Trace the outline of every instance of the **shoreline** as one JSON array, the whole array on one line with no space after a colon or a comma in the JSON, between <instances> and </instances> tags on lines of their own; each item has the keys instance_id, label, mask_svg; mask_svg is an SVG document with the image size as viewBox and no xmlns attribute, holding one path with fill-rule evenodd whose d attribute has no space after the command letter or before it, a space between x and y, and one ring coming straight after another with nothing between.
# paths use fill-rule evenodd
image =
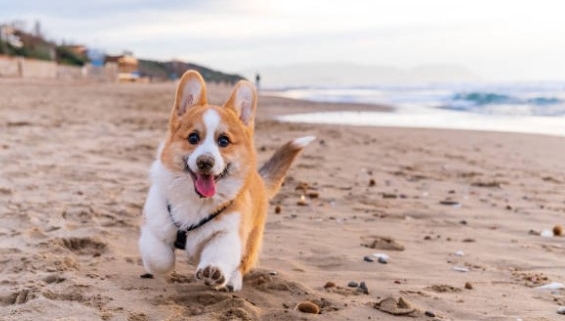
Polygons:
<instances>
[{"instance_id":1,"label":"shoreline","mask_svg":"<svg viewBox=\"0 0 565 321\"><path fill-rule=\"evenodd\" d=\"M270 117L289 114L289 108L292 108L292 113L305 113L320 112L321 108L324 112L347 111L363 111L386 112L390 112L394 111L395 107L390 105L380 104L356 103L344 103L318 102L285 97L271 96L264 96L259 93L258 100L258 116L268 115ZM266 105L269 110L261 110L262 104Z\"/></svg>"},{"instance_id":2,"label":"shoreline","mask_svg":"<svg viewBox=\"0 0 565 321\"><path fill-rule=\"evenodd\" d=\"M429 129L446 130L478 131L483 132L525 134L558 137L565 137L565 126L563 126L564 118L521 117L469 115L447 115L401 114L389 113L383 114L377 111L339 111L335 112L323 112L303 113L279 115L275 118L282 122L324 125L339 125L363 127Z\"/></svg>"},{"instance_id":3,"label":"shoreline","mask_svg":"<svg viewBox=\"0 0 565 321\"><path fill-rule=\"evenodd\" d=\"M262 252L257 269L244 279L243 291L234 294L215 291L195 281L193 267L178 250L175 274L151 280L140 279L143 270L137 249L142 208L148 188L148 170L160 142L164 137L174 94L175 84L75 84L39 82L13 82L0 80L0 123L3 166L0 173L0 249L4 259L0 285L0 317L4 320L97 320L228 319L235 316L247 320L316 320L390 320L403 318L390 313L406 313L415 320L430 320L429 311L439 320L554 320L559 306L565 306L564 289L546 290L537 287L565 281L561 272L564 252L563 237L543 237L539 233L564 224L565 174L565 152L562 137L454 130L316 125L278 122L272 118L288 111L310 111L321 107L318 103L260 98L254 139L260 164L284 142L312 134L318 139L306 148L290 172L280 193L271 201ZM209 102L220 105L230 93L226 87L209 86ZM321 316L312 316L295 309L302 301L309 301L321 307ZM408 303L408 312L390 303L401 298ZM376 253L388 255L387 264L377 262ZM364 281L368 291L347 284ZM306 203L298 205L303 195Z\"/></svg>"}]
</instances>

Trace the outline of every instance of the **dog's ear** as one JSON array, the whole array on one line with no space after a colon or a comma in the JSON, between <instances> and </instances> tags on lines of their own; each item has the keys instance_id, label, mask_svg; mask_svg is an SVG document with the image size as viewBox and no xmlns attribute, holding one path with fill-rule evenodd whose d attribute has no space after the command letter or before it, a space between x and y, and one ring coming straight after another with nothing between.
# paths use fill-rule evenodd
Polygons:
<instances>
[{"instance_id":1,"label":"dog's ear","mask_svg":"<svg viewBox=\"0 0 565 321\"><path fill-rule=\"evenodd\" d=\"M206 86L203 78L196 70L189 70L184 73L179 82L176 93L176 97L174 105L173 116L181 117L188 109L194 106L206 105L207 101Z\"/></svg>"},{"instance_id":2,"label":"dog's ear","mask_svg":"<svg viewBox=\"0 0 565 321\"><path fill-rule=\"evenodd\" d=\"M232 92L230 97L223 106L229 109L232 109L242 122L244 124L249 127L253 128L256 108L257 99L255 87L249 82L244 80L240 80L236 85Z\"/></svg>"}]
</instances>

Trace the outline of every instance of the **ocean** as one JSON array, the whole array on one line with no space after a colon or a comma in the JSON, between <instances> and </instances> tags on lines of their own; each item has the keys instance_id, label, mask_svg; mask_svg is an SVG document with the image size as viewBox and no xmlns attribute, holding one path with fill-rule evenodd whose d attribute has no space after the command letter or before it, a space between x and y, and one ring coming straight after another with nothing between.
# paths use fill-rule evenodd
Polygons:
<instances>
[{"instance_id":1,"label":"ocean","mask_svg":"<svg viewBox=\"0 0 565 321\"><path fill-rule=\"evenodd\" d=\"M341 124L345 125L456 129L527 133L565 136L565 82L441 84L425 85L388 85L365 87L341 87L337 88L319 87L284 88L266 91L265 94L319 102L356 103L382 104L394 106L394 111L390 113L374 112L321 112L302 114L292 114L279 117L280 121L310 123Z\"/></svg>"}]
</instances>

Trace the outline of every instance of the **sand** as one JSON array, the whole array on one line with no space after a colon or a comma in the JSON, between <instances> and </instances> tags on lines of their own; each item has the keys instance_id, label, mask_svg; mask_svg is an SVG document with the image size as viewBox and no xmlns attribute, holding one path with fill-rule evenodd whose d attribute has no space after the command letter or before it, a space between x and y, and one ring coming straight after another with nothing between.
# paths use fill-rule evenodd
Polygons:
<instances>
[{"instance_id":1,"label":"sand","mask_svg":"<svg viewBox=\"0 0 565 321\"><path fill-rule=\"evenodd\" d=\"M217 292L194 280L194 267L188 264L182 252L177 251L176 272L164 278L140 279L143 272L137 246L141 211L148 187L147 173L159 143L164 136L175 87L174 83L140 84L77 83L0 79L0 320L401 320L409 317L414 320L560 320L557 309L565 304L565 290L537 289L541 285L564 282L565 255L564 237L543 237L536 233L565 223L565 138L545 136L447 130L429 130L286 124L271 119L279 114L320 110L362 110L388 107L329 105L260 96L255 140L260 160L266 160L275 148L291 138L315 134L319 139L307 148L291 171L279 195L272 200L260 262L256 270L245 278L242 292L233 293ZM220 104L228 93L227 87L210 86L211 102ZM388 254L387 264L379 263L373 253ZM351 281L364 282L364 287L347 287ZM374 258L373 262L364 261L365 256Z\"/></svg>"}]
</instances>

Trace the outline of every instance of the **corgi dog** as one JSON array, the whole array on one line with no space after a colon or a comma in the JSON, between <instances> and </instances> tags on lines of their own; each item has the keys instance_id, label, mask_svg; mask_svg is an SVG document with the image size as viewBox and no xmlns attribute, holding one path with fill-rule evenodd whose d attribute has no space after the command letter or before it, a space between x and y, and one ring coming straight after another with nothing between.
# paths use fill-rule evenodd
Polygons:
<instances>
[{"instance_id":1,"label":"corgi dog","mask_svg":"<svg viewBox=\"0 0 565 321\"><path fill-rule=\"evenodd\" d=\"M146 273L142 277L151 277L155 274L162 274L172 271L175 261L175 248L184 249L190 259L196 266L196 278L215 288L236 291L241 289L243 276L256 264L262 240L267 214L268 200L277 193L291 164L299 154L315 137L311 136L294 139L279 148L267 162L258 170L254 145L254 123L257 101L256 91L252 84L244 80L239 81L223 106L208 105L205 81L197 71L189 70L180 78L168 127L168 134L158 150L157 157L150 169L151 184L143 210L144 221L141 227L139 247Z\"/></svg>"}]
</instances>

